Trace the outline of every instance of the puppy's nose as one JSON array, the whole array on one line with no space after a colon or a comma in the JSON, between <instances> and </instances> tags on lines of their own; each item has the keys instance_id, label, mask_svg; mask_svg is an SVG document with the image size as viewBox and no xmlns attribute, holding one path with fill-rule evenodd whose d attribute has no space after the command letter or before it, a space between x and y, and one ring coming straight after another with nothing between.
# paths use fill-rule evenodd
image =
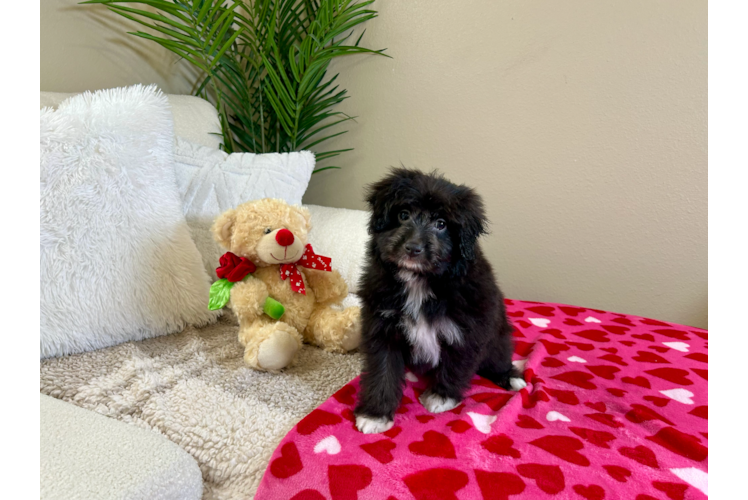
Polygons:
<instances>
[{"instance_id":1,"label":"puppy's nose","mask_svg":"<svg viewBox=\"0 0 748 500\"><path fill-rule=\"evenodd\" d=\"M294 242L294 235L290 230L283 228L278 231L275 238L278 244L285 247L292 245Z\"/></svg>"},{"instance_id":2,"label":"puppy's nose","mask_svg":"<svg viewBox=\"0 0 748 500\"><path fill-rule=\"evenodd\" d=\"M423 245L414 243L409 243L405 245L405 249L408 254L412 256L416 256L421 254L423 251Z\"/></svg>"}]
</instances>

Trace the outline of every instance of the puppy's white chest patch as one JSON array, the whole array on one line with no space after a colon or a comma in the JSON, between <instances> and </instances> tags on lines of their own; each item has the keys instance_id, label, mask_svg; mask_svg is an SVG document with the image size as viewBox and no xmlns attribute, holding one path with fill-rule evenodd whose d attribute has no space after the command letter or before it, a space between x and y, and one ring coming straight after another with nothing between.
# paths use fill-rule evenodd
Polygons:
<instances>
[{"instance_id":1,"label":"puppy's white chest patch","mask_svg":"<svg viewBox=\"0 0 748 500\"><path fill-rule=\"evenodd\" d=\"M403 308L403 315L402 325L412 349L414 362L429 364L435 368L439 363L440 353L440 337L450 344L460 343L463 339L459 329L449 318L443 318L435 322L429 322L421 312L423 303L434 296L425 279L407 271L399 271L398 278L403 282L406 292L405 302Z\"/></svg>"}]
</instances>

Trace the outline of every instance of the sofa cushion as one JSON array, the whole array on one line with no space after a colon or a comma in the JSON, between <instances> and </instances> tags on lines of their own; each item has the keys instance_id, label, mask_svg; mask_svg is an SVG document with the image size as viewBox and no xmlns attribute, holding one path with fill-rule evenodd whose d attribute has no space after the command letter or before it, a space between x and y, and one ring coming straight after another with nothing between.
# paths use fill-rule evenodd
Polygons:
<instances>
[{"instance_id":1,"label":"sofa cushion","mask_svg":"<svg viewBox=\"0 0 748 500\"><path fill-rule=\"evenodd\" d=\"M120 422L45 395L40 395L40 488L42 500L61 499L93 499L196 500L201 498L203 487L201 472L196 461L177 445L157 433Z\"/></svg>"}]
</instances>

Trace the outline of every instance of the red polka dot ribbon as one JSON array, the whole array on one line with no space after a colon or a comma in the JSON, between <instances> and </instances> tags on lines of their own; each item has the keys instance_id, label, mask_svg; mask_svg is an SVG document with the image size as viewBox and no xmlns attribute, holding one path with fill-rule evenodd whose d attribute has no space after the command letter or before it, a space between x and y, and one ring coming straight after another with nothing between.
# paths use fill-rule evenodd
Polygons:
<instances>
[{"instance_id":1,"label":"red polka dot ribbon","mask_svg":"<svg viewBox=\"0 0 748 500\"><path fill-rule=\"evenodd\" d=\"M282 280L289 279L292 290L297 293L306 294L304 282L298 267L299 266L315 270L326 271L332 271L331 262L331 258L315 254L311 244L306 244L305 251L300 260L294 263L284 264L280 266L280 276Z\"/></svg>"}]
</instances>

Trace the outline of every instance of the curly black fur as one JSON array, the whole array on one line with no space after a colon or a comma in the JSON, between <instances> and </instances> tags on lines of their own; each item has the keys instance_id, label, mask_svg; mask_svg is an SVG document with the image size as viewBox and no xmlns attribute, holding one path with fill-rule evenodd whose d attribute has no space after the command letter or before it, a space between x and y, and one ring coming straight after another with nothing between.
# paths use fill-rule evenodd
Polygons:
<instances>
[{"instance_id":1,"label":"curly black fur","mask_svg":"<svg viewBox=\"0 0 748 500\"><path fill-rule=\"evenodd\" d=\"M401 168L394 170L385 178L369 187L367 201L371 209L366 267L360 283L360 295L362 299L363 348L365 363L355 415L392 420L401 400L406 366L428 377L433 382L430 391L441 397L461 401L472 377L477 373L508 389L510 377L520 377L512 365L512 327L507 317L502 293L497 285L490 265L477 242L487 223L482 200L474 190L463 185L455 185L436 173L426 174L418 171ZM425 350L414 344L412 329L420 328Z\"/></svg>"}]
</instances>

